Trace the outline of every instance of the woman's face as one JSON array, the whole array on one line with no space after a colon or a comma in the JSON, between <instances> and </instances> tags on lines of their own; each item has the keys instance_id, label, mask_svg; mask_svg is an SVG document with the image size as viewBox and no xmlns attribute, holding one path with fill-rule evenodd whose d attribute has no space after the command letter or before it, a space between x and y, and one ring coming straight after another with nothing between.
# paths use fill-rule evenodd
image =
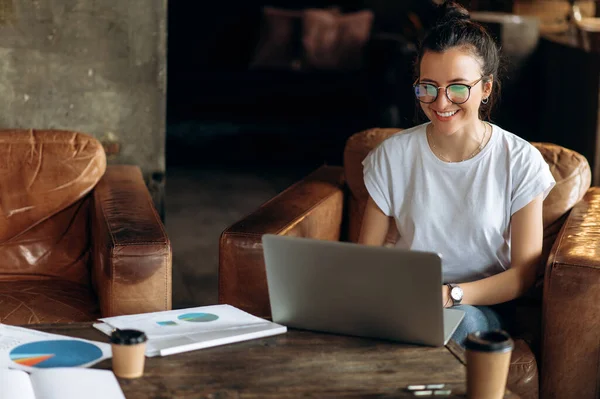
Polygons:
<instances>
[{"instance_id":1,"label":"woman's face","mask_svg":"<svg viewBox=\"0 0 600 399\"><path fill-rule=\"evenodd\" d=\"M437 87L444 87L439 90L437 98L432 104L420 103L424 112L435 127L436 132L447 135L452 134L467 127L476 125L479 120L479 108L482 100L488 97L491 92L492 83L491 79L485 83L482 79L470 89L470 95L467 101L461 104L452 103L446 95L445 87L453 83L460 83L470 85L482 77L480 61L464 48L453 48L441 53L426 51L423 55L420 66L420 74L419 83L430 83Z\"/></svg>"}]
</instances>

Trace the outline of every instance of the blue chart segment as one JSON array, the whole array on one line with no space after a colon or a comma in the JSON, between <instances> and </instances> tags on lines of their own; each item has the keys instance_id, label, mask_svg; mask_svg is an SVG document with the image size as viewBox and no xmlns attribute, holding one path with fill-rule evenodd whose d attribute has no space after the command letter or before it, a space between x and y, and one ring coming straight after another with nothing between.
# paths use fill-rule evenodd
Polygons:
<instances>
[{"instance_id":1,"label":"blue chart segment","mask_svg":"<svg viewBox=\"0 0 600 399\"><path fill-rule=\"evenodd\" d=\"M25 366L40 368L65 367L74 367L89 363L102 358L102 352L99 347L90 343L74 340L49 340L33 342L21 345L13 349L10 353L10 359L16 363Z\"/></svg>"},{"instance_id":2,"label":"blue chart segment","mask_svg":"<svg viewBox=\"0 0 600 399\"><path fill-rule=\"evenodd\" d=\"M181 320L191 322L208 322L216 320L219 318L217 315L209 313L188 313L180 315L179 314L178 319Z\"/></svg>"},{"instance_id":3,"label":"blue chart segment","mask_svg":"<svg viewBox=\"0 0 600 399\"><path fill-rule=\"evenodd\" d=\"M174 326L179 325L176 322L172 321L157 321L156 323L161 326Z\"/></svg>"}]
</instances>

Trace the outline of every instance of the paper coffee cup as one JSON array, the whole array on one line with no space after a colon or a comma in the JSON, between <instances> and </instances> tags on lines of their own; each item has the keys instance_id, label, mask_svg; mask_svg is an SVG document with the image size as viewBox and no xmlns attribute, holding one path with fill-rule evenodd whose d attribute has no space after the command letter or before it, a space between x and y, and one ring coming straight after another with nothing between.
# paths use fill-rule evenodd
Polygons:
<instances>
[{"instance_id":1,"label":"paper coffee cup","mask_svg":"<svg viewBox=\"0 0 600 399\"><path fill-rule=\"evenodd\" d=\"M506 331L497 330L488 332L476 332L468 335L465 345L466 346L467 366L467 398L472 399L502 399L505 392L511 356L515 344Z\"/></svg>"},{"instance_id":2,"label":"paper coffee cup","mask_svg":"<svg viewBox=\"0 0 600 399\"><path fill-rule=\"evenodd\" d=\"M112 366L114 374L118 377L123 378L137 378L142 376L144 371L145 353L147 338L144 332L136 330L125 329L123 330L117 329L112 333L110 338L112 351Z\"/></svg>"}]
</instances>

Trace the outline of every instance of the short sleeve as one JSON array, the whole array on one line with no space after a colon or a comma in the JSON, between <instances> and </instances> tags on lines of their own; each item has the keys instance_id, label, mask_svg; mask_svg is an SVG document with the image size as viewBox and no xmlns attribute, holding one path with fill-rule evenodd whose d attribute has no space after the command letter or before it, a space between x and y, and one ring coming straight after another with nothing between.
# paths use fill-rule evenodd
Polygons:
<instances>
[{"instance_id":1,"label":"short sleeve","mask_svg":"<svg viewBox=\"0 0 600 399\"><path fill-rule=\"evenodd\" d=\"M536 148L529 144L524 152L512 166L514 171L513 176L513 185L511 205L511 216L531 202L535 198L541 194L544 200L555 185L555 180L551 173L548 165L540 152Z\"/></svg>"},{"instance_id":2,"label":"short sleeve","mask_svg":"<svg viewBox=\"0 0 600 399\"><path fill-rule=\"evenodd\" d=\"M392 188L391 167L390 160L384 145L380 145L371 151L363 161L363 170L364 182L368 193L384 214L388 216L393 216L393 209L391 192Z\"/></svg>"}]
</instances>

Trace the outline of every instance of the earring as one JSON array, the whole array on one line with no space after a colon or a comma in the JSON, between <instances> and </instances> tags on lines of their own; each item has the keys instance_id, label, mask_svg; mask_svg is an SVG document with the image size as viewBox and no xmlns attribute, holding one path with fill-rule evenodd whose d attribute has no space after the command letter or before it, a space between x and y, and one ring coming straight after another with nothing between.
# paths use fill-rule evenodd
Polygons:
<instances>
[{"instance_id":1,"label":"earring","mask_svg":"<svg viewBox=\"0 0 600 399\"><path fill-rule=\"evenodd\" d=\"M485 98L480 102L483 104L487 104L489 101L489 97Z\"/></svg>"}]
</instances>

